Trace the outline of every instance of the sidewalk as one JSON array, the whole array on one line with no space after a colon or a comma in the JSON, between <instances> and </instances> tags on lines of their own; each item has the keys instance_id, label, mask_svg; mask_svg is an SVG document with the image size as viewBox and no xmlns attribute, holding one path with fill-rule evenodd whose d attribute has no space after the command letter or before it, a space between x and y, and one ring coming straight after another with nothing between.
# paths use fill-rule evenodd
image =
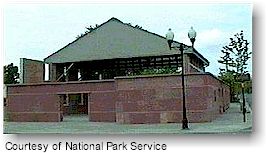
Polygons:
<instances>
[{"instance_id":1,"label":"sidewalk","mask_svg":"<svg viewBox=\"0 0 268 153\"><path fill-rule=\"evenodd\" d=\"M191 125L190 130L182 133L247 133L251 132L252 126L252 111L247 111L250 113L246 113L246 122L243 122L243 115L241 111L240 110L240 104L238 103L232 103L231 102L230 107L225 114L223 114L220 116L215 120L210 123L194 123L189 125Z\"/></svg>"},{"instance_id":2,"label":"sidewalk","mask_svg":"<svg viewBox=\"0 0 268 153\"><path fill-rule=\"evenodd\" d=\"M235 134L250 133L252 128L252 111L246 114L246 122L243 122L243 115L240 111L240 103L231 103L229 109L225 113L221 115L215 120L211 122L207 123L189 123L189 130L181 130L181 123L157 124L126 124L94 122L88 122L87 116L74 116L68 117L62 122L51 123L39 122L4 122L4 133L8 134L25 133L68 133L77 134L81 133L90 134L227 134Z\"/></svg>"}]
</instances>

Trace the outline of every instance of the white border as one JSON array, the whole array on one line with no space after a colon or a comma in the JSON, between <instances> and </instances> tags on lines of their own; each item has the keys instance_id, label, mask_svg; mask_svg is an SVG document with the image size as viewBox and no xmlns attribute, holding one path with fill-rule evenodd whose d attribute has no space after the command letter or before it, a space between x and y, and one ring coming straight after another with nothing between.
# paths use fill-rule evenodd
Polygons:
<instances>
[{"instance_id":1,"label":"white border","mask_svg":"<svg viewBox=\"0 0 268 153\"><path fill-rule=\"evenodd\" d=\"M237 1L227 0L223 1L207 0L202 3L249 3L253 2L254 6L253 22L253 52L253 68L253 84L254 117L255 121L252 135L193 135L189 136L175 135L103 135L56 135L3 135L3 129L0 130L1 134L1 152L6 152L4 145L7 141L11 141L19 143L27 142L40 143L55 143L59 141L73 141L77 142L81 141L93 143L105 140L106 141L123 142L138 141L141 143L156 141L160 143L166 143L168 146L168 152L226 152L244 152L242 153L262 152L267 149L267 113L267 101L265 95L267 92L267 67L266 63L267 53L267 47L265 45L267 41L266 37L267 35L267 13L268 15L266 1L262 0L248 1ZM1 39L0 43L1 49L1 66L0 71L3 72L3 60L4 55L3 48L3 8L9 4L26 4L39 3L37 4L52 3L62 4L71 3L69 4L78 3L141 3L145 4L152 3L196 3L194 2L201 3L200 1L184 1L166 0L168 1L160 0L138 0L127 2L123 0L112 1L104 0L95 0L91 1L81 0L76 1L64 0L49 0L51 1L37 0L33 1L29 0L22 1L14 0L5 0L0 3L1 11ZM0 77L1 82L0 95L3 95L2 89L3 74ZM1 119L3 118L3 113L0 114ZM1 126L3 127L3 123L1 120ZM0 104L3 106L2 99Z\"/></svg>"}]
</instances>

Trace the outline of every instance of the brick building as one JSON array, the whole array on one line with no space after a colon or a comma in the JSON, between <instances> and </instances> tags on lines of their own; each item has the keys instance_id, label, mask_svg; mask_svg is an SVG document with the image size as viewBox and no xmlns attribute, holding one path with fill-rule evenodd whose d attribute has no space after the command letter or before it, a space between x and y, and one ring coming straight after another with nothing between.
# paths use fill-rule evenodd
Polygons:
<instances>
[{"instance_id":1,"label":"brick building","mask_svg":"<svg viewBox=\"0 0 268 153\"><path fill-rule=\"evenodd\" d=\"M28 59L21 59L21 66L22 72L21 79L23 84L7 86L8 107L9 119L12 121L61 121L65 115L78 114L88 114L89 121L106 122L131 123L158 123L181 122L182 114L181 76L178 74L172 74L137 76L129 76L129 74L141 71L145 69L159 69L163 68L178 69L182 64L180 56L184 56L184 60L186 83L186 98L187 114L190 122L204 122L213 120L220 114L224 112L229 106L229 87L224 84L210 73L205 72L205 67L210 64L203 56L190 46L177 42L172 43L175 47L170 50L164 37L145 30L139 27L124 23L114 17L97 27L91 29L82 36L46 58L42 62ZM44 82L44 63L49 64L49 81ZM184 55L177 49L182 44L184 51Z\"/></svg>"}]
</instances>

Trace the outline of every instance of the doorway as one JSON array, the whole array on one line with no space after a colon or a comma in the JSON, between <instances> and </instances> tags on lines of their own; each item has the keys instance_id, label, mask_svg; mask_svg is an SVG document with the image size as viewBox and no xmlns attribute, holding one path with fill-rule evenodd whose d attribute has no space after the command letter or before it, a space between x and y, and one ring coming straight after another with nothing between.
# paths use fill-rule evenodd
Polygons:
<instances>
[{"instance_id":1,"label":"doorway","mask_svg":"<svg viewBox=\"0 0 268 153\"><path fill-rule=\"evenodd\" d=\"M59 95L60 99L60 105L61 105L60 109L62 113L64 116L73 115L88 115L88 109L89 93L69 93L67 94L61 94Z\"/></svg>"}]
</instances>

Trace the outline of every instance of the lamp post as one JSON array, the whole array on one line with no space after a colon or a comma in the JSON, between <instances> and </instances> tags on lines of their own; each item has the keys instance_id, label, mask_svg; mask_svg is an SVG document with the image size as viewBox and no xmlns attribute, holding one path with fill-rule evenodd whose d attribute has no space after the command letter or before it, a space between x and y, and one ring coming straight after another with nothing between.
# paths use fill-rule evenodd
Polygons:
<instances>
[{"instance_id":1,"label":"lamp post","mask_svg":"<svg viewBox=\"0 0 268 153\"><path fill-rule=\"evenodd\" d=\"M180 52L181 52L182 66L182 74L181 72L182 77L181 75L182 80L182 84L183 100L183 114L182 125L182 129L188 129L188 122L186 114L186 105L185 100L186 102L185 95L185 88L184 73L184 59L183 55L184 57L183 50L183 45L181 44L179 48Z\"/></svg>"},{"instance_id":2,"label":"lamp post","mask_svg":"<svg viewBox=\"0 0 268 153\"><path fill-rule=\"evenodd\" d=\"M244 88L244 84L242 81L241 85L242 89L242 94L243 106L242 104L243 108L243 122L246 122L246 112L245 99Z\"/></svg>"},{"instance_id":3,"label":"lamp post","mask_svg":"<svg viewBox=\"0 0 268 153\"><path fill-rule=\"evenodd\" d=\"M243 120L243 122L246 122L246 111L247 111L246 107L246 103L244 89L245 87L244 82L246 81L250 81L250 75L248 74L244 74L242 72L239 78L238 78L240 82L241 80L242 95L242 103L243 101L242 106Z\"/></svg>"},{"instance_id":4,"label":"lamp post","mask_svg":"<svg viewBox=\"0 0 268 153\"><path fill-rule=\"evenodd\" d=\"M184 60L183 55L184 57L183 49L184 51L183 47L183 43L182 45L181 43L179 47L172 47L175 48L179 48L181 54L182 64L182 71L181 75L182 81L182 89L183 101L182 106L183 110L182 108L183 114L182 125L182 129L188 129L188 122L186 112L186 105L185 100L186 102L185 93L185 88L184 71ZM173 42L174 35L173 31L172 33L170 28L167 34L166 33L166 38L170 49L173 48L171 47Z\"/></svg>"},{"instance_id":5,"label":"lamp post","mask_svg":"<svg viewBox=\"0 0 268 153\"><path fill-rule=\"evenodd\" d=\"M186 102L185 97L185 89L184 74L184 59L183 46L181 43L180 48L180 49L182 56L182 80L183 96L183 114L182 125L182 129L188 129L188 122L186 114L186 105L185 100ZM192 26L188 33L188 36L192 44L192 48L194 51L194 44L196 36L196 32L193 28Z\"/></svg>"}]
</instances>

